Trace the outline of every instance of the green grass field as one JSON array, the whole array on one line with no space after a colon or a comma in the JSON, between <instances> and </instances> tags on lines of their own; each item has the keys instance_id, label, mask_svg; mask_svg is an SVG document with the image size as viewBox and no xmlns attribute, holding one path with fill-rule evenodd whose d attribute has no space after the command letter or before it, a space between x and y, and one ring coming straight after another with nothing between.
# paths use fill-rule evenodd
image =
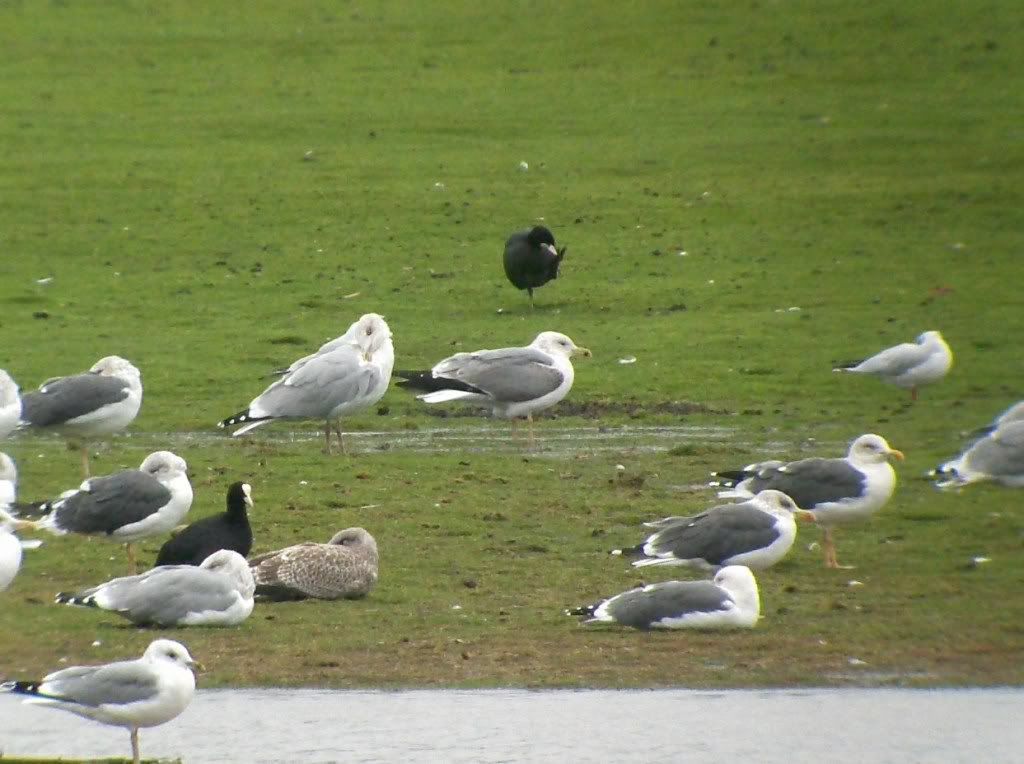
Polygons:
<instances>
[{"instance_id":1,"label":"green grass field","mask_svg":"<svg viewBox=\"0 0 1024 764\"><path fill-rule=\"evenodd\" d=\"M26 389L116 352L142 369L146 399L130 435L97 450L95 474L136 466L149 451L170 447L189 461L196 497L191 518L221 510L227 485L242 478L254 485L256 552L363 524L381 544L380 586L365 602L260 605L239 629L173 631L210 668L200 685L443 685L718 686L898 683L927 685L1021 683L1024 652L1024 519L1019 492L981 485L959 494L937 493L921 475L961 446L963 434L1022 397L1020 263L1024 241L1024 10L1018 2L780 2L276 3L0 2L0 364ZM642 520L709 507L714 493L693 488L713 469L772 455L842 454L851 438L875 430L908 455L894 500L867 525L840 532L839 557L857 570L825 571L807 526L789 560L760 575L764 621L751 633L651 633L579 628L561 609L628 588L640 578L606 550L641 539ZM457 350L527 344L542 329L561 330L591 349L568 400L538 426L540 448L509 441L505 424L458 416L440 418L402 390L389 390L379 409L349 420L357 454L324 456L315 423L272 426L239 443L214 429L264 388L267 372L310 351L368 311L384 313L394 332L398 368L421 368ZM157 632L129 629L113 616L51 605L55 591L96 584L125 571L122 550L101 540L45 539L1 601L4 676L140 654ZM940 328L957 354L952 374L907 407L906 393L873 380L831 374L831 365L913 337ZM506 235L543 219L569 251L560 278L537 292L537 310L504 280L500 259ZM19 437L3 446L19 463L23 499L49 497L80 482L79 460L54 438ZM672 425L728 429L676 443L642 428ZM483 426L493 429L468 445L453 436ZM695 575L667 568L647 580Z\"/></svg>"}]
</instances>

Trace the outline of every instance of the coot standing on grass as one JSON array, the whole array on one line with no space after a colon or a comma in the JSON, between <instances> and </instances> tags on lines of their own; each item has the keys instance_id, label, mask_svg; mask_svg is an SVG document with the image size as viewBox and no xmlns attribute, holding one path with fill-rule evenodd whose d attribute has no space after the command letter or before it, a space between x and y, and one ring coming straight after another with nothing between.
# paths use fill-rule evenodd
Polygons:
<instances>
[{"instance_id":1,"label":"coot standing on grass","mask_svg":"<svg viewBox=\"0 0 1024 764\"><path fill-rule=\"evenodd\" d=\"M503 260L505 273L510 282L517 288L528 292L532 306L534 306L533 290L557 278L560 264L567 250L567 246L558 251L552 231L543 226L535 226L529 230L513 233L506 241Z\"/></svg>"}]
</instances>

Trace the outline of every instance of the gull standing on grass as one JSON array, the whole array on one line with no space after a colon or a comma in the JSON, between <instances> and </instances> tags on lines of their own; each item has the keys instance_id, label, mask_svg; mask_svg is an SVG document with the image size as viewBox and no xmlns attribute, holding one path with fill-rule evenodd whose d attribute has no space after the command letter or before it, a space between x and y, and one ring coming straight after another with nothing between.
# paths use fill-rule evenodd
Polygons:
<instances>
[{"instance_id":1,"label":"gull standing on grass","mask_svg":"<svg viewBox=\"0 0 1024 764\"><path fill-rule=\"evenodd\" d=\"M720 491L717 496L724 498L749 498L766 489L780 490L787 495L800 507L811 512L822 531L826 566L833 568L841 567L837 561L832 529L837 525L865 520L887 503L895 490L896 476L888 458L903 460L903 453L890 447L883 437L873 434L864 434L852 441L846 458L809 458L784 464L780 467L765 469L762 463L754 466L760 468L757 473L741 480L728 490ZM718 480L717 484L721 485L728 481Z\"/></svg>"},{"instance_id":2,"label":"gull standing on grass","mask_svg":"<svg viewBox=\"0 0 1024 764\"><path fill-rule=\"evenodd\" d=\"M874 375L903 389L910 389L912 401L917 399L918 387L941 380L951 368L953 357L950 349L939 331L927 331L920 335L914 343L903 343L886 349L871 357L859 362L843 363L832 371Z\"/></svg>"},{"instance_id":3,"label":"gull standing on grass","mask_svg":"<svg viewBox=\"0 0 1024 764\"><path fill-rule=\"evenodd\" d=\"M394 352L391 330L381 315L371 313L364 315L342 336L324 345L315 353L298 360L285 370L281 377L251 402L247 408L220 422L222 428L243 424L231 434L237 437L276 419L321 419L325 421L326 451L331 452L331 431L333 425L341 451L346 451L339 419L364 410L378 402L387 390L394 362Z\"/></svg>"},{"instance_id":4,"label":"gull standing on grass","mask_svg":"<svg viewBox=\"0 0 1024 764\"><path fill-rule=\"evenodd\" d=\"M56 603L102 609L119 614L139 626L173 627L182 626L236 626L251 614L254 604L255 583L247 561L239 554L230 550L220 550L210 555L200 566L184 565L158 567L135 576L117 578L95 587L76 593L58 593Z\"/></svg>"},{"instance_id":5,"label":"gull standing on grass","mask_svg":"<svg viewBox=\"0 0 1024 764\"><path fill-rule=\"evenodd\" d=\"M721 569L711 581L670 581L639 587L589 605L565 611L567 615L581 616L586 619L582 623L612 622L642 630L657 629L701 629L750 628L755 626L760 616L760 603L757 582L750 570L745 566L733 565Z\"/></svg>"},{"instance_id":6,"label":"gull standing on grass","mask_svg":"<svg viewBox=\"0 0 1024 764\"><path fill-rule=\"evenodd\" d=\"M191 506L193 494L187 473L187 464L182 458L168 451L159 451L148 455L137 470L126 470L107 476L87 479L79 489L65 492L59 499L43 503L37 510L46 514L40 521L20 521L19 528L44 529L58 535L73 533L103 536L125 544L131 574L137 572L132 542L169 532L181 522Z\"/></svg>"},{"instance_id":7,"label":"gull standing on grass","mask_svg":"<svg viewBox=\"0 0 1024 764\"><path fill-rule=\"evenodd\" d=\"M423 393L416 397L430 404L451 401L462 401L490 408L493 416L510 419L525 417L529 424L532 439L533 414L557 404L569 393L574 381L574 369L570 359L575 355L591 356L591 350L576 345L567 335L547 330L539 334L529 346L458 353L439 362L429 372L419 371L397 372L405 380L398 385Z\"/></svg>"},{"instance_id":8,"label":"gull standing on grass","mask_svg":"<svg viewBox=\"0 0 1024 764\"><path fill-rule=\"evenodd\" d=\"M22 417L22 403L18 386L5 370L0 369L0 440L6 439L18 426Z\"/></svg>"},{"instance_id":9,"label":"gull standing on grass","mask_svg":"<svg viewBox=\"0 0 1024 764\"><path fill-rule=\"evenodd\" d=\"M193 659L184 645L167 639L157 639L150 644L140 659L93 666L73 666L51 673L40 680L3 682L0 689L24 696L24 702L52 707L109 725L127 728L130 733L133 764L140 764L139 729L164 724L181 714L193 698L195 687L194 669L202 669L202 665Z\"/></svg>"},{"instance_id":10,"label":"gull standing on grass","mask_svg":"<svg viewBox=\"0 0 1024 764\"><path fill-rule=\"evenodd\" d=\"M59 432L69 441L80 444L84 476L90 476L88 442L123 430L134 421L140 409L143 392L140 372L132 363L118 356L108 356L95 363L88 372L49 380L43 383L37 391L27 393L22 396L22 421L24 426L46 431L53 430Z\"/></svg>"}]
</instances>

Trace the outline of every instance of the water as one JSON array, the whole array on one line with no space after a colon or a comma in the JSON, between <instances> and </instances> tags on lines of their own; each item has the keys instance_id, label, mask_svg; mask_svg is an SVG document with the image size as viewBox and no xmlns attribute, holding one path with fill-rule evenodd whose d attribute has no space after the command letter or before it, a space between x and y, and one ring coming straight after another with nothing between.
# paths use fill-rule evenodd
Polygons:
<instances>
[{"instance_id":1,"label":"water","mask_svg":"<svg viewBox=\"0 0 1024 764\"><path fill-rule=\"evenodd\" d=\"M681 762L686 761L823 762L1001 762L1018 760L1024 747L1024 726L1018 722L1024 704L1024 688L955 690L850 689L698 691L678 690L549 690L408 691L240 690L201 690L184 714L163 727L141 731L143 756L183 757L186 762L481 762ZM80 756L127 755L128 733L54 710L24 705L11 695L0 696L0 751L8 755L23 754Z\"/></svg>"},{"instance_id":2,"label":"water","mask_svg":"<svg viewBox=\"0 0 1024 764\"><path fill-rule=\"evenodd\" d=\"M679 444L727 443L750 446L755 444L738 440L735 427L684 425L632 425L563 427L537 426L532 443L528 438L528 427L521 423L514 435L508 421L483 425L460 424L456 426L424 428L416 430L362 431L345 433L346 447L351 453L370 453L384 451L400 451L421 453L450 452L491 453L532 453L558 457L623 450L650 452L666 451ZM224 431L205 431L153 433L126 433L121 438L148 449L230 444L231 440ZM246 440L274 445L300 443L310 443L320 448L323 444L323 431L293 431L277 425L258 431ZM782 444L767 444L769 449L782 448ZM40 435L35 442L47 442ZM48 439L63 448L59 440Z\"/></svg>"}]
</instances>

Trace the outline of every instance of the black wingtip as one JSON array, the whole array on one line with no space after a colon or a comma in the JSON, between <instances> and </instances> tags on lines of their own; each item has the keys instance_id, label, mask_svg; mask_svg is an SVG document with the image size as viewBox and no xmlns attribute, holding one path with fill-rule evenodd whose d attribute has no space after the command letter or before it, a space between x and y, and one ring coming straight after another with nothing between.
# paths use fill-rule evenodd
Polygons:
<instances>
[{"instance_id":1,"label":"black wingtip","mask_svg":"<svg viewBox=\"0 0 1024 764\"><path fill-rule=\"evenodd\" d=\"M594 604L589 605L583 605L576 608L568 609L564 611L566 616L573 616L590 618L594 613L599 605Z\"/></svg>"},{"instance_id":2,"label":"black wingtip","mask_svg":"<svg viewBox=\"0 0 1024 764\"><path fill-rule=\"evenodd\" d=\"M0 690L21 694L34 695L38 693L40 682L36 681L9 681L0 684Z\"/></svg>"},{"instance_id":3,"label":"black wingtip","mask_svg":"<svg viewBox=\"0 0 1024 764\"><path fill-rule=\"evenodd\" d=\"M638 559L646 556L643 550L644 542L634 547L610 550L609 554L613 556L620 556L627 559Z\"/></svg>"},{"instance_id":4,"label":"black wingtip","mask_svg":"<svg viewBox=\"0 0 1024 764\"><path fill-rule=\"evenodd\" d=\"M219 422L217 427L222 428L230 427L237 424L241 424L249 422L267 418L267 417L258 418L249 416L249 410L247 409L235 414Z\"/></svg>"},{"instance_id":5,"label":"black wingtip","mask_svg":"<svg viewBox=\"0 0 1024 764\"><path fill-rule=\"evenodd\" d=\"M53 502L49 501L39 501L37 502L16 503L10 506L12 512L16 517L25 519L30 518L40 518L45 516L51 512L53 508Z\"/></svg>"},{"instance_id":6,"label":"black wingtip","mask_svg":"<svg viewBox=\"0 0 1024 764\"><path fill-rule=\"evenodd\" d=\"M59 592L54 599L57 604L62 604L85 607L99 607L92 596L85 597L81 597L73 593L63 592Z\"/></svg>"}]
</instances>

